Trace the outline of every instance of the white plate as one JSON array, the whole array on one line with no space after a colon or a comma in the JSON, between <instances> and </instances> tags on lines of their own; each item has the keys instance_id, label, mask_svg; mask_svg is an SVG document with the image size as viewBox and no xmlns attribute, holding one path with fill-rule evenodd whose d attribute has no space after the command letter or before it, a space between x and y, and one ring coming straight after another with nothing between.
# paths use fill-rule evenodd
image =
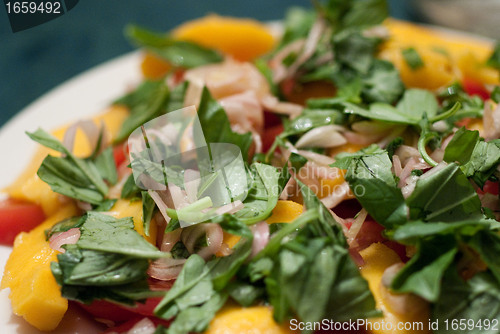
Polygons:
<instances>
[{"instance_id":1,"label":"white plate","mask_svg":"<svg viewBox=\"0 0 500 334\"><path fill-rule=\"evenodd\" d=\"M0 154L2 162L0 170L0 189L4 189L8 185L19 175L29 162L37 145L26 136L25 131L34 131L39 127L50 130L79 119L89 118L106 108L112 101L141 81L139 52L134 52L105 63L64 83L37 100L22 111L0 129ZM8 290L0 291L0 333L4 334L17 333L29 334L42 333L29 325L21 318L13 315L8 298ZM89 319L71 310L70 314L55 333L96 333L96 328ZM0 281L11 248L0 245Z\"/></svg>"}]
</instances>

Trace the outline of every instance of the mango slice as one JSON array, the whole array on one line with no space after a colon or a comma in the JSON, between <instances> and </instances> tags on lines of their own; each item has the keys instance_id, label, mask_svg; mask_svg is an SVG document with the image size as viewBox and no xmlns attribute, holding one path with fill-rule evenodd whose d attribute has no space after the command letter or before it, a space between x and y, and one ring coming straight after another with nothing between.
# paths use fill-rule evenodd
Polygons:
<instances>
[{"instance_id":1,"label":"mango slice","mask_svg":"<svg viewBox=\"0 0 500 334\"><path fill-rule=\"evenodd\" d=\"M77 208L71 204L63 207L55 214L33 230L27 233L23 232L16 237L13 250L7 262L1 284L1 289L10 288L10 298L13 311L16 315L21 316L29 323L40 330L47 331L55 329L63 317L68 307L68 301L61 296L60 288L57 284L50 270L50 263L57 260L58 252L52 249L46 240L44 231L63 219L77 215Z\"/></svg>"},{"instance_id":2,"label":"mango slice","mask_svg":"<svg viewBox=\"0 0 500 334\"><path fill-rule=\"evenodd\" d=\"M373 329L368 331L377 334L400 334L423 333L430 333L428 328L430 313L428 306L418 313L412 314L399 314L393 311L390 302L387 297L388 292L384 291L385 287L383 287L381 282L385 269L393 265L401 262L399 256L391 249L381 243L375 243L363 250L359 252L365 262L361 269L362 276L368 281L370 289L375 299L377 308L381 310L384 314L383 318L368 319L367 329ZM419 309L423 306L418 305Z\"/></svg>"},{"instance_id":3,"label":"mango slice","mask_svg":"<svg viewBox=\"0 0 500 334\"><path fill-rule=\"evenodd\" d=\"M287 200L279 200L276 206L273 210L271 216L266 220L268 224L275 223L281 223L285 222L286 223L291 222L297 218L302 213L304 209L302 205L293 201Z\"/></svg>"},{"instance_id":4,"label":"mango slice","mask_svg":"<svg viewBox=\"0 0 500 334\"><path fill-rule=\"evenodd\" d=\"M274 322L272 308L265 306L256 306L245 308L244 307L228 305L218 312L215 317L211 322L208 329L204 334L284 334L293 333L287 326L286 324L280 325Z\"/></svg>"},{"instance_id":5,"label":"mango slice","mask_svg":"<svg viewBox=\"0 0 500 334\"><path fill-rule=\"evenodd\" d=\"M274 45L275 41L269 29L263 24L251 19L243 19L239 18L223 17L216 15L211 15L185 23L176 28L172 33L176 39L191 41L206 47L216 49L241 61L249 61L270 51Z\"/></svg>"},{"instance_id":6,"label":"mango slice","mask_svg":"<svg viewBox=\"0 0 500 334\"><path fill-rule=\"evenodd\" d=\"M36 173L44 158L49 154L57 155L58 153L44 147L40 147L35 154L27 168L17 179L14 183L5 189L9 196L16 199L32 202L41 206L46 216L50 216L56 212L60 206L67 202L67 199L52 191L49 185L44 182L38 177ZM123 121L128 117L128 110L122 106L112 106L106 112L94 118L96 124L104 123L108 134L112 140L116 137ZM74 144L74 154L81 157L87 156L93 151L89 144L86 137L81 131L77 131ZM54 137L62 140L67 127L67 125L53 132Z\"/></svg>"},{"instance_id":7,"label":"mango slice","mask_svg":"<svg viewBox=\"0 0 500 334\"><path fill-rule=\"evenodd\" d=\"M156 245L157 230L157 226L155 222L151 221L150 227L149 236L146 236L144 229L143 218L143 209L141 201L135 201L131 202L127 200L119 199L112 208L110 213L113 217L118 218L132 217L134 222L134 229L146 239L150 244Z\"/></svg>"}]
</instances>

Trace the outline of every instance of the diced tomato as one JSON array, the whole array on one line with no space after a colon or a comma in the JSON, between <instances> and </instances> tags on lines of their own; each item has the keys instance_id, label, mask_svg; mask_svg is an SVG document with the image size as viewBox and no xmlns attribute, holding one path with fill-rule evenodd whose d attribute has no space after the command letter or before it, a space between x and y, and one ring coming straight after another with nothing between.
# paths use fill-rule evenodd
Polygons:
<instances>
[{"instance_id":1,"label":"diced tomato","mask_svg":"<svg viewBox=\"0 0 500 334\"><path fill-rule=\"evenodd\" d=\"M45 216L42 209L39 205L32 203L8 198L7 200L0 201L0 244L7 245L12 245L15 238L20 232L27 232L37 226L45 220Z\"/></svg>"},{"instance_id":2,"label":"diced tomato","mask_svg":"<svg viewBox=\"0 0 500 334\"><path fill-rule=\"evenodd\" d=\"M94 300L90 305L83 304L79 304L82 308L95 318L104 319L113 321L117 323L121 323L129 320L138 316L136 313L121 307L117 304L104 300Z\"/></svg>"},{"instance_id":3,"label":"diced tomato","mask_svg":"<svg viewBox=\"0 0 500 334\"><path fill-rule=\"evenodd\" d=\"M276 126L282 124L282 121L279 115L276 114L268 111L264 111L264 129L268 129Z\"/></svg>"},{"instance_id":4,"label":"diced tomato","mask_svg":"<svg viewBox=\"0 0 500 334\"><path fill-rule=\"evenodd\" d=\"M126 154L127 151L128 153L128 147L126 142L122 144L120 144L118 145L113 148L113 154L115 162L115 164L117 168L123 164L126 160L127 159Z\"/></svg>"},{"instance_id":5,"label":"diced tomato","mask_svg":"<svg viewBox=\"0 0 500 334\"><path fill-rule=\"evenodd\" d=\"M482 190L480 189L477 190L478 193L481 194L489 193L494 195L498 195L499 193L499 182L495 182L487 180Z\"/></svg>"},{"instance_id":6,"label":"diced tomato","mask_svg":"<svg viewBox=\"0 0 500 334\"><path fill-rule=\"evenodd\" d=\"M121 333L128 333L130 329L132 329L137 323L138 322L145 318L145 317L137 317L137 316L132 318L128 321L117 326L110 328L102 334ZM146 317L148 318L157 326L160 324L166 326L164 327L168 327L169 323L168 321L152 317Z\"/></svg>"},{"instance_id":7,"label":"diced tomato","mask_svg":"<svg viewBox=\"0 0 500 334\"><path fill-rule=\"evenodd\" d=\"M267 152L274 142L275 138L281 133L283 132L283 125L281 124L264 130L264 133L262 137L262 150L263 152Z\"/></svg>"},{"instance_id":8,"label":"diced tomato","mask_svg":"<svg viewBox=\"0 0 500 334\"><path fill-rule=\"evenodd\" d=\"M154 309L162 299L162 297L152 297L147 299L145 303L137 303L135 307L116 304L112 302L104 300L94 300L90 305L80 304L80 306L90 314L96 318L105 319L120 323L138 316L144 317L142 316L154 317Z\"/></svg>"},{"instance_id":9,"label":"diced tomato","mask_svg":"<svg viewBox=\"0 0 500 334\"><path fill-rule=\"evenodd\" d=\"M485 100L489 99L490 95L488 91L486 89L483 84L473 79L467 78L465 78L463 82L463 86L465 91L470 95L477 95L480 97L484 100Z\"/></svg>"}]
</instances>

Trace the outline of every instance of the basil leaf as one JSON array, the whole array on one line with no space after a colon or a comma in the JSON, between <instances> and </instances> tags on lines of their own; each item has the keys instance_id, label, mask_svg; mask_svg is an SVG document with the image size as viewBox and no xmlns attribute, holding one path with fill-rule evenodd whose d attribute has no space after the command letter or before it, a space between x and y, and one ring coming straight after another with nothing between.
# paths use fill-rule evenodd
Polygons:
<instances>
[{"instance_id":1,"label":"basil leaf","mask_svg":"<svg viewBox=\"0 0 500 334\"><path fill-rule=\"evenodd\" d=\"M488 59L486 63L487 65L496 69L500 69L500 43L497 42L494 49L492 53Z\"/></svg>"},{"instance_id":2,"label":"basil leaf","mask_svg":"<svg viewBox=\"0 0 500 334\"><path fill-rule=\"evenodd\" d=\"M279 195L279 185L278 185L280 174L275 167L269 165L258 163L253 163L250 169L250 174L252 179L250 188L247 196L243 202L244 208L235 213L235 217L247 224L252 224L263 220L270 216L277 203Z\"/></svg>"},{"instance_id":3,"label":"basil leaf","mask_svg":"<svg viewBox=\"0 0 500 334\"><path fill-rule=\"evenodd\" d=\"M394 278L391 284L391 289L398 293L413 293L431 302L436 302L440 294L442 277L447 269L452 263L458 250L453 236L435 238L431 241L421 241L418 246L418 251L398 273Z\"/></svg>"},{"instance_id":4,"label":"basil leaf","mask_svg":"<svg viewBox=\"0 0 500 334\"><path fill-rule=\"evenodd\" d=\"M479 131L473 131L467 130L464 126L456 132L451 140L446 147L444 156L443 160L447 162L457 162L463 164L469 161L473 151L479 139Z\"/></svg>"},{"instance_id":5,"label":"basil leaf","mask_svg":"<svg viewBox=\"0 0 500 334\"><path fill-rule=\"evenodd\" d=\"M202 94L198 110L198 115L205 138L205 143L229 143L237 145L240 149L244 160L248 159L248 151L252 142L252 138L250 133L240 134L232 131L229 120L224 110L212 97L206 87L205 87ZM213 125L217 123L217 127Z\"/></svg>"},{"instance_id":6,"label":"basil leaf","mask_svg":"<svg viewBox=\"0 0 500 334\"><path fill-rule=\"evenodd\" d=\"M405 201L400 189L396 185L394 177L391 171L392 165L387 152L383 151L355 158L351 160L345 178L348 182L351 189L360 203L377 222L387 227L394 227L407 221Z\"/></svg>"},{"instance_id":7,"label":"basil leaf","mask_svg":"<svg viewBox=\"0 0 500 334\"><path fill-rule=\"evenodd\" d=\"M221 54L214 50L206 48L192 42L176 40L166 35L154 32L135 25L128 25L125 31L128 38L135 44L146 48L157 55L166 60L171 64L177 67L192 68L214 63L220 62L224 59Z\"/></svg>"},{"instance_id":8,"label":"basil leaf","mask_svg":"<svg viewBox=\"0 0 500 334\"><path fill-rule=\"evenodd\" d=\"M484 324L487 318L489 326L475 326L467 331L468 334L492 334L498 332L498 328L492 320L500 319L500 283L488 272L479 273L466 282L459 277L455 269L450 268L443 279L441 295L435 304L432 310L432 318L433 322L438 322L438 330L434 332L438 334L451 333L455 333L456 330L446 326L444 322L451 323L453 321L457 323L462 319L467 319L471 321L475 324Z\"/></svg>"},{"instance_id":9,"label":"basil leaf","mask_svg":"<svg viewBox=\"0 0 500 334\"><path fill-rule=\"evenodd\" d=\"M144 232L146 236L149 236L150 226L151 220L153 216L156 206L156 204L152 198L147 191L142 191L141 194L142 194L143 214L143 220Z\"/></svg>"},{"instance_id":10,"label":"basil leaf","mask_svg":"<svg viewBox=\"0 0 500 334\"><path fill-rule=\"evenodd\" d=\"M103 179L107 180L109 182L113 185L117 183L118 179L118 176L112 148L108 146L108 148L104 150L101 154L96 157L95 162L96 167Z\"/></svg>"},{"instance_id":11,"label":"basil leaf","mask_svg":"<svg viewBox=\"0 0 500 334\"><path fill-rule=\"evenodd\" d=\"M114 104L123 105L129 108L130 113L129 117L124 121L114 142L120 142L124 140L137 128L143 124L165 113L170 94L170 92L163 80L159 81L145 81L138 86L135 90L114 102Z\"/></svg>"},{"instance_id":12,"label":"basil leaf","mask_svg":"<svg viewBox=\"0 0 500 334\"><path fill-rule=\"evenodd\" d=\"M155 259L167 256L169 253L162 253L154 246L148 242L139 234L134 229L134 223L131 217L119 219L95 212L88 212L86 219L80 228L81 232L81 236L77 244L80 247L85 249L125 255L131 256L136 258Z\"/></svg>"},{"instance_id":13,"label":"basil leaf","mask_svg":"<svg viewBox=\"0 0 500 334\"><path fill-rule=\"evenodd\" d=\"M451 163L438 171L421 178L417 181L414 192L407 199L407 203L409 207L409 215L410 219L415 220L421 219L426 221L435 222L439 221L444 222L453 222L467 220L482 219L481 203L477 194L474 189L460 169L456 164Z\"/></svg>"}]
</instances>

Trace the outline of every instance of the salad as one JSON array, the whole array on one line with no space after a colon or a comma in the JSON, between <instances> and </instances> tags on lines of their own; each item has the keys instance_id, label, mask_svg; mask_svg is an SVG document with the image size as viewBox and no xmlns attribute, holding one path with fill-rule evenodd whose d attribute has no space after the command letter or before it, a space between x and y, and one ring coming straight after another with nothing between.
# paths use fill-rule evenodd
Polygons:
<instances>
[{"instance_id":1,"label":"salad","mask_svg":"<svg viewBox=\"0 0 500 334\"><path fill-rule=\"evenodd\" d=\"M291 8L279 26L213 15L189 22L166 34L131 25L125 30L128 39L143 50L142 70L144 81L114 101L105 113L51 132L40 128L26 134L41 146L28 169L6 190L10 197L0 204L1 242L14 245L2 277L1 289L9 288L13 311L39 330L53 331L64 317L69 304L84 309L103 325L103 333L126 333L500 333L500 236L499 232L500 120L500 46L461 36L454 36L388 18L387 2L381 0L355 1L316 1L314 10Z\"/></svg>"}]
</instances>

